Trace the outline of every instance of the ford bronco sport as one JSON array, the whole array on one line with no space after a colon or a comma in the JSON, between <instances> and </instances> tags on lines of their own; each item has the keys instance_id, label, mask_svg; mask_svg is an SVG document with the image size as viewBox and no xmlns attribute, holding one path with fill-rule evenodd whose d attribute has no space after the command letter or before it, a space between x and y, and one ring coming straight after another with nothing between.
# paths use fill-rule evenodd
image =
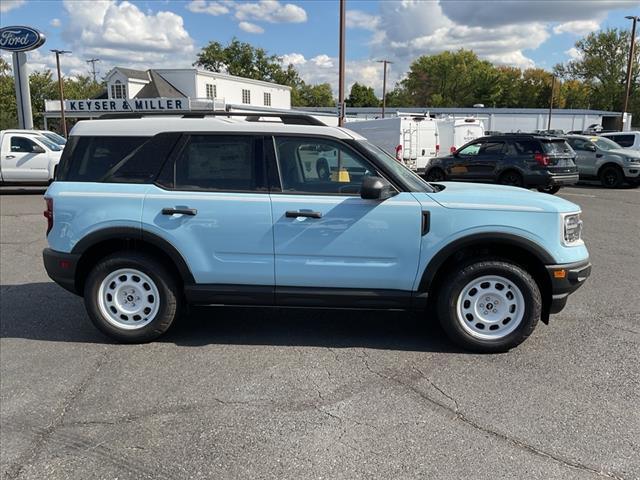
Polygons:
<instances>
[{"instance_id":1,"label":"ford bronco sport","mask_svg":"<svg viewBox=\"0 0 640 480\"><path fill-rule=\"evenodd\" d=\"M51 278L68 290L83 296L90 319L99 330L123 342L147 342L166 332L187 304L212 305L243 305L420 310L435 312L448 335L466 349L488 352L504 351L525 341L538 322L563 309L569 295L587 279L591 268L583 240L579 207L563 199L514 187L456 183L427 183L359 135L303 115L221 114L173 116L80 121L72 130L55 181L45 193L49 248L44 251L44 265Z\"/></svg>"}]
</instances>

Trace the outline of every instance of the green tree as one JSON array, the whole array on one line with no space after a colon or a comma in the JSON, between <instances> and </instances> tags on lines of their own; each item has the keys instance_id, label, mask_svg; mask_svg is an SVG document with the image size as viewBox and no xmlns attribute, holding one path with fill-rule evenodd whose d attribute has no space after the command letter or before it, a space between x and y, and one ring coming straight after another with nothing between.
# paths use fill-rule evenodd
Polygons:
<instances>
[{"instance_id":1,"label":"green tree","mask_svg":"<svg viewBox=\"0 0 640 480\"><path fill-rule=\"evenodd\" d=\"M17 110L13 76L11 74L11 67L4 59L0 58L0 130L11 128L15 128L17 125Z\"/></svg>"},{"instance_id":2,"label":"green tree","mask_svg":"<svg viewBox=\"0 0 640 480\"><path fill-rule=\"evenodd\" d=\"M316 107L331 106L335 106L336 104L330 84L324 82L323 84L315 85L302 84L297 93L298 95L298 106Z\"/></svg>"},{"instance_id":3,"label":"green tree","mask_svg":"<svg viewBox=\"0 0 640 480\"><path fill-rule=\"evenodd\" d=\"M63 78L64 86L64 95L66 99L87 99L94 98L102 93L106 87L104 83L94 82L91 76L85 76L81 75L74 78ZM55 98L58 99L59 97L56 90Z\"/></svg>"},{"instance_id":4,"label":"green tree","mask_svg":"<svg viewBox=\"0 0 640 480\"><path fill-rule=\"evenodd\" d=\"M413 106L410 99L410 95L406 88L400 83L394 87L394 89L386 93L386 107L409 107Z\"/></svg>"},{"instance_id":5,"label":"green tree","mask_svg":"<svg viewBox=\"0 0 640 480\"><path fill-rule=\"evenodd\" d=\"M352 85L349 96L345 102L347 107L375 107L380 105L380 100L376 96L373 88L362 85L357 82Z\"/></svg>"},{"instance_id":6,"label":"green tree","mask_svg":"<svg viewBox=\"0 0 640 480\"><path fill-rule=\"evenodd\" d=\"M499 89L499 95L495 103L495 107L506 108L513 108L522 106L522 99L520 93L522 78L522 70L516 67L504 66L499 66L497 69L497 77L496 81Z\"/></svg>"},{"instance_id":7,"label":"green tree","mask_svg":"<svg viewBox=\"0 0 640 480\"><path fill-rule=\"evenodd\" d=\"M565 101L564 108L575 109L586 109L590 108L591 89L590 89L589 85L575 79L566 80L562 85L562 95Z\"/></svg>"}]
</instances>

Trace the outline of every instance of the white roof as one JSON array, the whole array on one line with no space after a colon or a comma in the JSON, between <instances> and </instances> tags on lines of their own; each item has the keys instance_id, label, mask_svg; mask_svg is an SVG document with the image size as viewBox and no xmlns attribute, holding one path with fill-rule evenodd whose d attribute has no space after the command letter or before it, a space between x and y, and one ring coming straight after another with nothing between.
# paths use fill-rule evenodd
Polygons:
<instances>
[{"instance_id":1,"label":"white roof","mask_svg":"<svg viewBox=\"0 0 640 480\"><path fill-rule=\"evenodd\" d=\"M354 139L361 140L365 138L353 132L339 127L324 126L283 124L279 121L266 121L248 122L242 118L224 117L184 118L173 116L159 116L154 117L127 119L111 119L78 121L69 134L73 136L151 136L164 132L216 132L243 133L252 132L266 134L304 134L330 136L340 139Z\"/></svg>"}]
</instances>

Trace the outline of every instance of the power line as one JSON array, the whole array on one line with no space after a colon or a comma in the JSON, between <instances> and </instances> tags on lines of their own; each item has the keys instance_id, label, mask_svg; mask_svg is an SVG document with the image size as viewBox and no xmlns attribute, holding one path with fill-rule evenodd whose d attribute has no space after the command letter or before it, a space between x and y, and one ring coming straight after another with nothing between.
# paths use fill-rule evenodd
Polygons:
<instances>
[{"instance_id":1,"label":"power line","mask_svg":"<svg viewBox=\"0 0 640 480\"><path fill-rule=\"evenodd\" d=\"M87 62L85 63L91 63L91 71L93 79L93 82L96 83L96 75L97 73L95 64L101 60L97 58L93 58L85 61Z\"/></svg>"}]
</instances>

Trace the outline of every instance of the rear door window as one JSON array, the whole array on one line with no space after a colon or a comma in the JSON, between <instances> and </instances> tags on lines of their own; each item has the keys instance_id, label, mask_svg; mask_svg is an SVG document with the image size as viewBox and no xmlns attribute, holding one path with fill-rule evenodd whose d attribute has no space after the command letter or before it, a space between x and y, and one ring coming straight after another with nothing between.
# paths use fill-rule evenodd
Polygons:
<instances>
[{"instance_id":1,"label":"rear door window","mask_svg":"<svg viewBox=\"0 0 640 480\"><path fill-rule=\"evenodd\" d=\"M150 137L124 137L97 136L93 137L80 137L68 145L69 153L65 150L64 160L65 164L58 180L86 182L97 182L102 181L104 177L112 168L144 143Z\"/></svg>"},{"instance_id":2,"label":"rear door window","mask_svg":"<svg viewBox=\"0 0 640 480\"><path fill-rule=\"evenodd\" d=\"M633 146L635 137L632 135L612 135L610 136L606 136L604 137L608 138L623 147L631 147Z\"/></svg>"}]
</instances>

